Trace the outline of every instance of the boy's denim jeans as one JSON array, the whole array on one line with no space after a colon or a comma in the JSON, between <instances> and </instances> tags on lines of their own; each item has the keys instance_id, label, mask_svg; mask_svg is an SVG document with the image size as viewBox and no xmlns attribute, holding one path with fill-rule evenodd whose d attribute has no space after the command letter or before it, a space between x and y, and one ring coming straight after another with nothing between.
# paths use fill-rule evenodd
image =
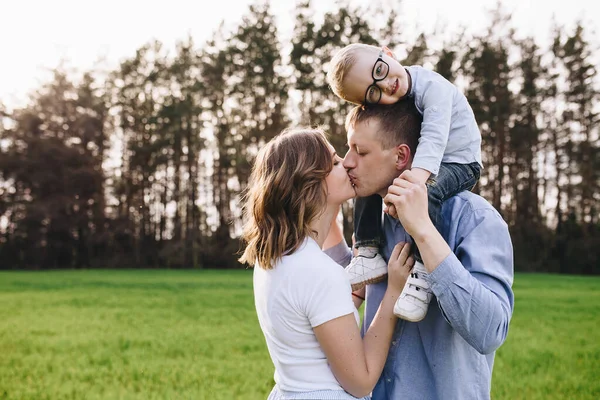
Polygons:
<instances>
[{"instance_id":1,"label":"boy's denim jeans","mask_svg":"<svg viewBox=\"0 0 600 400\"><path fill-rule=\"evenodd\" d=\"M429 179L426 184L428 192L428 210L430 218L438 231L440 231L441 223L441 205L447 199L464 190L471 190L479 180L481 166L475 162L470 164L442 163L438 173L435 177ZM355 248L366 246L377 247L381 246L382 198L376 194L371 196L356 198L354 209L354 220ZM417 247L416 246L414 256L416 261L423 262Z\"/></svg>"}]
</instances>

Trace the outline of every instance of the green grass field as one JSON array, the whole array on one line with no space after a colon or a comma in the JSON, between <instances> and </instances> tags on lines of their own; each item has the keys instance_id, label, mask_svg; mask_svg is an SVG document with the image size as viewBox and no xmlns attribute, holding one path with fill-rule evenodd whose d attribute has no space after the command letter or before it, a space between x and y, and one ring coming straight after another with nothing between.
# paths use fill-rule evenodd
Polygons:
<instances>
[{"instance_id":1,"label":"green grass field","mask_svg":"<svg viewBox=\"0 0 600 400\"><path fill-rule=\"evenodd\" d=\"M253 304L251 271L174 271L97 270L91 271L23 272L1 272L0 278L0 399L265 399L273 384L273 370L256 317ZM492 399L600 399L600 278L518 274L515 280L516 307L507 343L498 351L494 369Z\"/></svg>"}]
</instances>

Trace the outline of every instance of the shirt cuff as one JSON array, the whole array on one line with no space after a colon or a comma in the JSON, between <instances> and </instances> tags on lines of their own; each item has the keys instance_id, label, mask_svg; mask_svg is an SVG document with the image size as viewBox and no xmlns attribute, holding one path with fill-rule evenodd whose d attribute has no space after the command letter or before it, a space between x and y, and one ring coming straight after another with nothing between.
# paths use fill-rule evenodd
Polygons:
<instances>
[{"instance_id":1,"label":"shirt cuff","mask_svg":"<svg viewBox=\"0 0 600 400\"><path fill-rule=\"evenodd\" d=\"M458 259L455 254L451 252L438 266L435 270L427 275L427 279L435 296L439 297L448 287L459 279L461 274L467 270Z\"/></svg>"},{"instance_id":2,"label":"shirt cuff","mask_svg":"<svg viewBox=\"0 0 600 400\"><path fill-rule=\"evenodd\" d=\"M327 254L327 255L337 263L343 267L346 267L350 262L352 258L352 253L350 249L344 239L338 244L323 251Z\"/></svg>"}]
</instances>

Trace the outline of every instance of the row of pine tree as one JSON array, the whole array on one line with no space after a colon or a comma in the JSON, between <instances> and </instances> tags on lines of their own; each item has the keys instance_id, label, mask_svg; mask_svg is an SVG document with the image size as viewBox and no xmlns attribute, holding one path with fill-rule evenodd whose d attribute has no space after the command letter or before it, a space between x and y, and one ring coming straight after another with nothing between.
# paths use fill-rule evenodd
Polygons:
<instances>
[{"instance_id":1,"label":"row of pine tree","mask_svg":"<svg viewBox=\"0 0 600 400\"><path fill-rule=\"evenodd\" d=\"M501 7L489 13L489 27L482 33L421 34L410 44L401 15L376 9L346 6L327 13L319 24L309 1L303 0L296 5L295 27L291 40L282 42L268 2L251 5L239 25L230 31L221 26L209 41L197 47L191 37L180 40L172 51L158 41L149 42L112 70L70 71L56 67L53 78L30 95L28 104L15 110L0 106L0 269L104 267L236 268L241 214L240 194L245 189L256 149L291 124L324 125L340 155L345 153L344 119L351 106L335 98L325 83L325 70L334 51L354 41L391 47L405 65L420 64L435 70L463 89L475 112L482 133L484 170L476 190L501 212L512 232L517 270L600 274L600 129L598 123L598 77L594 58L598 55L582 22L568 28L556 25L549 34L550 46L541 46L532 37L521 37ZM351 203L343 207L345 230L351 232Z\"/></svg>"}]
</instances>

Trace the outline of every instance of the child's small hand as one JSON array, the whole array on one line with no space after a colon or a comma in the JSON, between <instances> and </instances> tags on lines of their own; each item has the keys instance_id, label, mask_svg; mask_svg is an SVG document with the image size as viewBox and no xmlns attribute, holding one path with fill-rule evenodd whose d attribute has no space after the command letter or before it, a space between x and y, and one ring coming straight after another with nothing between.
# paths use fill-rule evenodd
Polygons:
<instances>
[{"instance_id":1,"label":"child's small hand","mask_svg":"<svg viewBox=\"0 0 600 400\"><path fill-rule=\"evenodd\" d=\"M390 202L385 202L385 197L384 199L384 206L383 211L387 214L396 219L398 219L398 214L396 208L394 204ZM390 189L395 185L393 183L388 189L388 193L390 193Z\"/></svg>"},{"instance_id":2,"label":"child's small hand","mask_svg":"<svg viewBox=\"0 0 600 400\"><path fill-rule=\"evenodd\" d=\"M412 173L417 183L425 184L431 176L430 172L426 170L421 168L415 167L410 170Z\"/></svg>"},{"instance_id":3,"label":"child's small hand","mask_svg":"<svg viewBox=\"0 0 600 400\"><path fill-rule=\"evenodd\" d=\"M383 210L385 213L391 216L396 219L398 219L398 217L397 212L395 206L391 203L388 204L386 203Z\"/></svg>"}]
</instances>

